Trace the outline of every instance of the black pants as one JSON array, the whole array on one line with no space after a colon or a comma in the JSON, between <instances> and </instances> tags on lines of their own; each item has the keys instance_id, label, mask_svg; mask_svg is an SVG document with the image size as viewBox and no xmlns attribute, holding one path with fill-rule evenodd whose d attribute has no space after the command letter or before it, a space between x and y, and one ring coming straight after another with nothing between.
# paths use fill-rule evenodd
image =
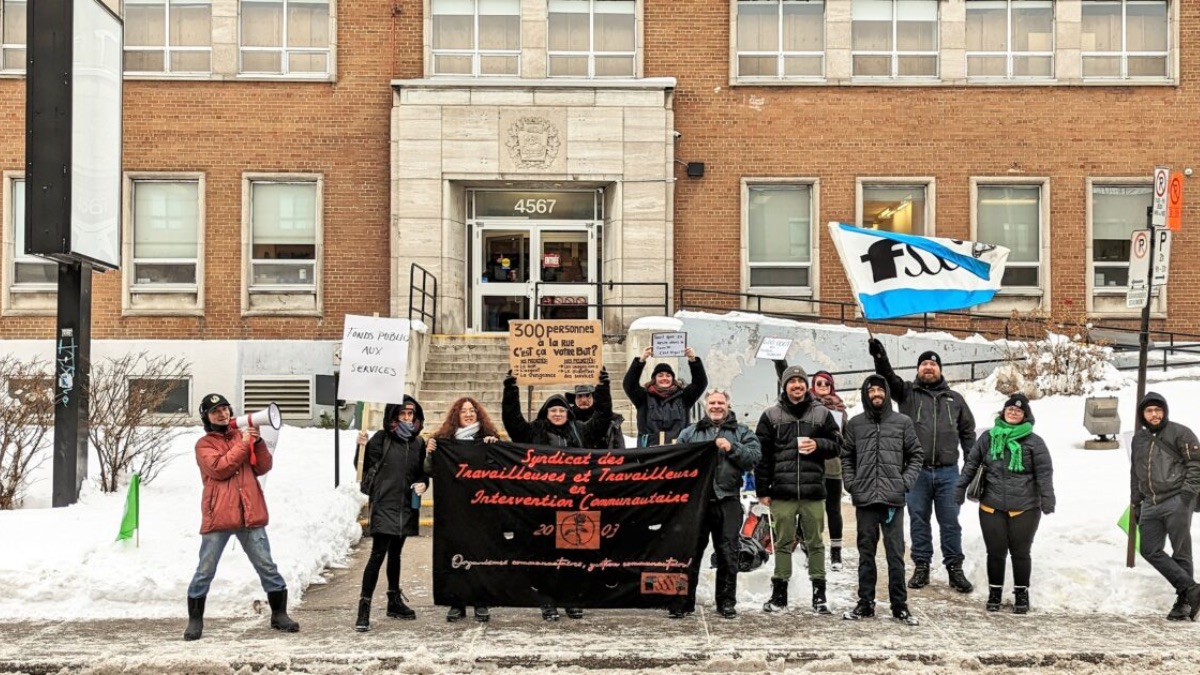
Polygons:
<instances>
[{"instance_id":1,"label":"black pants","mask_svg":"<svg viewBox=\"0 0 1200 675\"><path fill-rule=\"evenodd\" d=\"M1146 500L1141 506L1138 523L1140 530L1140 553L1178 592L1194 584L1191 534L1190 530L1193 514L1193 505L1178 495L1153 506ZM1172 553L1169 557L1164 549L1168 537L1172 548Z\"/></svg>"},{"instance_id":2,"label":"black pants","mask_svg":"<svg viewBox=\"0 0 1200 675\"><path fill-rule=\"evenodd\" d=\"M714 549L717 565L715 596L717 608L736 603L737 572L737 542L743 515L741 503L737 497L727 497L709 501L702 519L702 526L691 564L688 569L688 592L686 598L680 598L672 605L687 611L694 611L697 584L704 553L711 538Z\"/></svg>"},{"instance_id":3,"label":"black pants","mask_svg":"<svg viewBox=\"0 0 1200 675\"><path fill-rule=\"evenodd\" d=\"M885 505L877 504L856 508L857 545L859 558L858 572L859 578L858 598L863 601L874 602L877 577L875 556L881 533L888 567L888 587L889 599L893 612L906 607L907 596L905 583L904 546L904 507L889 507ZM891 511L891 521L887 522Z\"/></svg>"},{"instance_id":4,"label":"black pants","mask_svg":"<svg viewBox=\"0 0 1200 675\"><path fill-rule=\"evenodd\" d=\"M368 598L373 595L384 559L387 558L386 574L389 591L399 590L399 581L401 552L407 536L383 534L374 534L372 549L364 570L361 595Z\"/></svg>"},{"instance_id":5,"label":"black pants","mask_svg":"<svg viewBox=\"0 0 1200 675\"><path fill-rule=\"evenodd\" d=\"M842 482L840 478L832 478L826 477L824 481L827 494L826 501L826 510L829 535L831 542L831 546L841 546L841 541L843 534L843 520L841 507L842 489Z\"/></svg>"},{"instance_id":6,"label":"black pants","mask_svg":"<svg viewBox=\"0 0 1200 675\"><path fill-rule=\"evenodd\" d=\"M1040 522L1041 512L1036 510L1025 511L1015 516L1010 516L1008 511L995 511L990 513L980 508L979 513L980 525L987 552L987 566L988 582L990 586L1003 586L1004 582L1007 558L1011 556L1013 569L1014 587L1029 587L1031 572L1031 550L1033 541Z\"/></svg>"}]
</instances>

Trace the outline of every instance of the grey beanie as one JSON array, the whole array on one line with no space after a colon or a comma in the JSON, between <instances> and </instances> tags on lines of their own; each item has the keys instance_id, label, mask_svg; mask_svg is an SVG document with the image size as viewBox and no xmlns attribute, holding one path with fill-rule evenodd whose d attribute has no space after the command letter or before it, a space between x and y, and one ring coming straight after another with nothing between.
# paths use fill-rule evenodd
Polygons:
<instances>
[{"instance_id":1,"label":"grey beanie","mask_svg":"<svg viewBox=\"0 0 1200 675\"><path fill-rule=\"evenodd\" d=\"M780 379L780 384L785 385L791 378L801 378L807 385L808 379L806 371L800 366L794 365L785 369Z\"/></svg>"}]
</instances>

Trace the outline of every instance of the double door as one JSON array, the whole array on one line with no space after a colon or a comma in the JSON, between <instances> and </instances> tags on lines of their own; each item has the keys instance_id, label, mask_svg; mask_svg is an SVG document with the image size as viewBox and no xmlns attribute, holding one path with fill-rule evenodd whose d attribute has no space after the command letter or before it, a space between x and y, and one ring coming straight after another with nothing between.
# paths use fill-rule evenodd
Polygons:
<instances>
[{"instance_id":1,"label":"double door","mask_svg":"<svg viewBox=\"0 0 1200 675\"><path fill-rule=\"evenodd\" d=\"M472 329L477 332L507 332L509 321L527 319L596 319L597 241L595 224L591 222L539 223L522 222L475 222L471 231L472 271L469 283L472 300Z\"/></svg>"}]
</instances>

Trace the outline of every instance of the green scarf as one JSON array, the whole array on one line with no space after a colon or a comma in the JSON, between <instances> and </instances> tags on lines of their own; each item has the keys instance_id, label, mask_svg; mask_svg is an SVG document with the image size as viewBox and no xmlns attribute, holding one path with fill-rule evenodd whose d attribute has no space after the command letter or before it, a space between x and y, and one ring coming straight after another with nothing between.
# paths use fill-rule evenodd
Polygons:
<instances>
[{"instance_id":1,"label":"green scarf","mask_svg":"<svg viewBox=\"0 0 1200 675\"><path fill-rule=\"evenodd\" d=\"M1006 446L1010 452L1008 467L1010 472L1024 472L1023 455L1019 441L1032 433L1032 424L1027 421L1015 426L1008 423L1001 417L996 417L995 425L989 432L991 441L989 459L994 460L1001 460Z\"/></svg>"}]
</instances>

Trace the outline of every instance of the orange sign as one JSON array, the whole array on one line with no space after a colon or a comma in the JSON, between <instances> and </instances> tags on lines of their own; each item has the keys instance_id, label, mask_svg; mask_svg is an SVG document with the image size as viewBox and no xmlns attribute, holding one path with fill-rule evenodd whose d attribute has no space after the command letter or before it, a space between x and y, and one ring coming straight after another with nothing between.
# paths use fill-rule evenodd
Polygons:
<instances>
[{"instance_id":1,"label":"orange sign","mask_svg":"<svg viewBox=\"0 0 1200 675\"><path fill-rule=\"evenodd\" d=\"M1171 171L1167 193L1167 228L1172 231L1180 231L1182 227L1183 203L1183 185L1184 177L1181 172Z\"/></svg>"}]
</instances>

